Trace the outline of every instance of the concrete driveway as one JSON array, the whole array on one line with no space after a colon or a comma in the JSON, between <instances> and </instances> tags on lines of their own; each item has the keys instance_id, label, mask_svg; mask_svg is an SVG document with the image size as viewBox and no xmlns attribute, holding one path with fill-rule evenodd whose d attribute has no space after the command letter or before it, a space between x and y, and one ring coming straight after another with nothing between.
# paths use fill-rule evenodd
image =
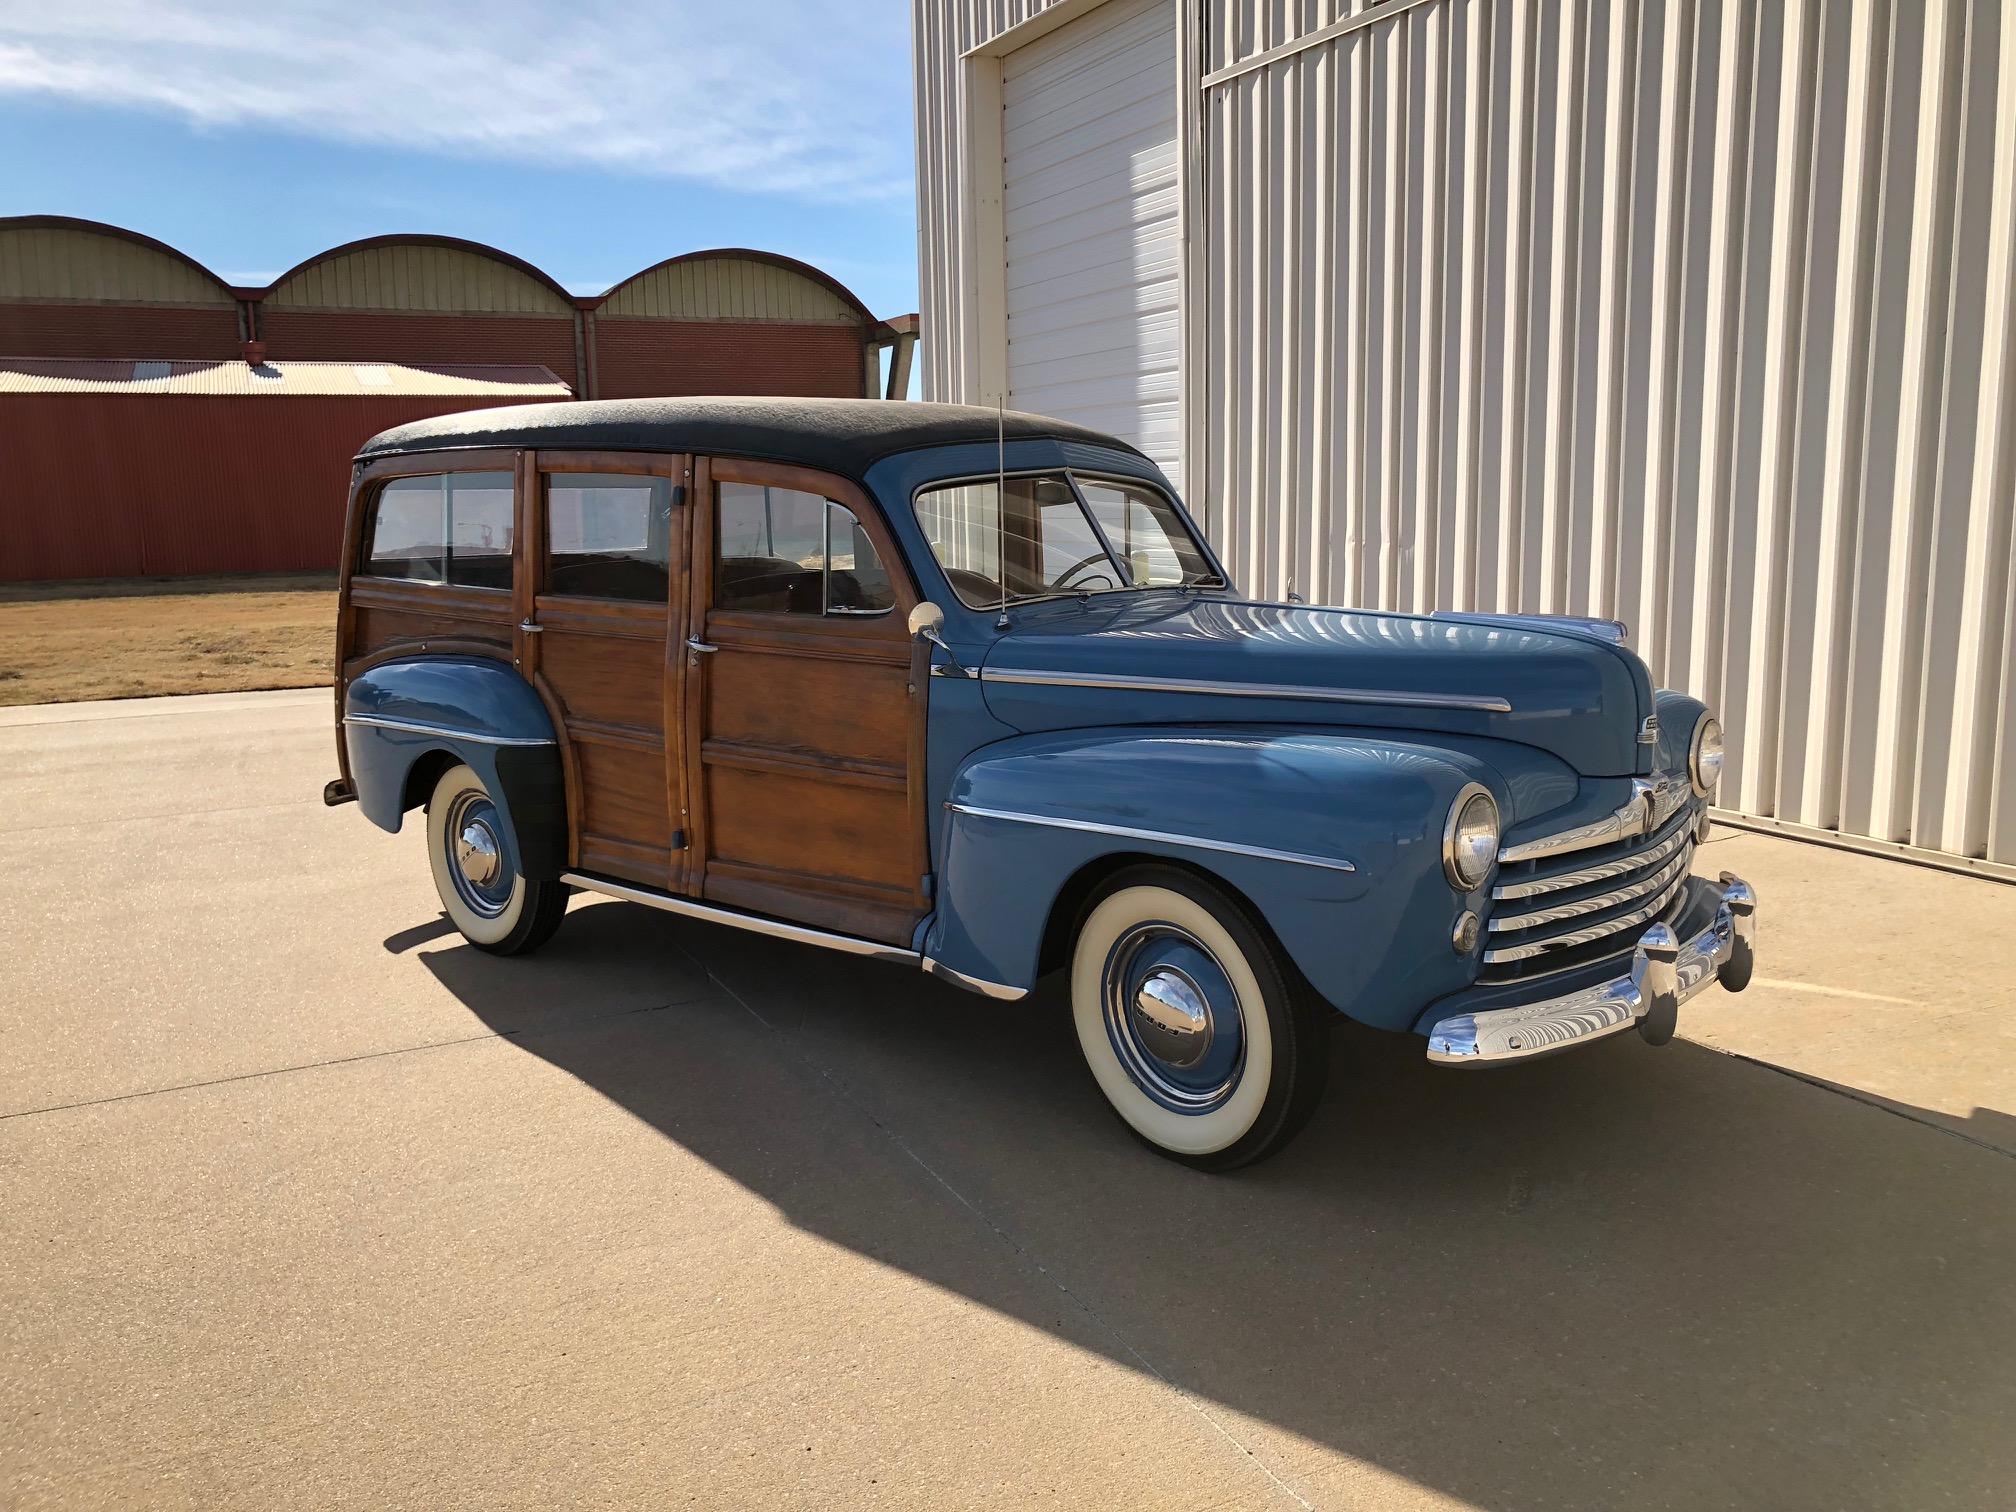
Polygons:
<instances>
[{"instance_id":1,"label":"concrete driveway","mask_svg":"<svg viewBox=\"0 0 2016 1512\"><path fill-rule=\"evenodd\" d=\"M1487 1076L1430 1071L1414 1042L1341 1028L1329 1102L1296 1147L1256 1171L1210 1179L1153 1158L1123 1135L1082 1070L1055 987L1029 1005L997 1006L905 972L585 899L545 953L504 963L466 948L440 923L416 826L395 839L318 800L333 763L326 692L12 710L0 728L0 1504L8 1508L569 1507L1625 1508L1983 1508L2016 1498L2016 1100L2004 942L2016 933L2016 889L1743 835L1706 853L1762 885L1766 986L1683 1013L1683 1040L1656 1051L1633 1038Z\"/></svg>"}]
</instances>

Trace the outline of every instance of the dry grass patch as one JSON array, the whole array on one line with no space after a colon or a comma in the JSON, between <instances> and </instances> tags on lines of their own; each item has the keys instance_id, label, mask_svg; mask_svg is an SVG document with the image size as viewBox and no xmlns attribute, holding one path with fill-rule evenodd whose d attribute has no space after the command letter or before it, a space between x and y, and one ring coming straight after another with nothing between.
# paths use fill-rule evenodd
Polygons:
<instances>
[{"instance_id":1,"label":"dry grass patch","mask_svg":"<svg viewBox=\"0 0 2016 1512\"><path fill-rule=\"evenodd\" d=\"M0 585L0 706L330 685L336 610L333 576L297 575L284 578L212 579L146 584Z\"/></svg>"}]
</instances>

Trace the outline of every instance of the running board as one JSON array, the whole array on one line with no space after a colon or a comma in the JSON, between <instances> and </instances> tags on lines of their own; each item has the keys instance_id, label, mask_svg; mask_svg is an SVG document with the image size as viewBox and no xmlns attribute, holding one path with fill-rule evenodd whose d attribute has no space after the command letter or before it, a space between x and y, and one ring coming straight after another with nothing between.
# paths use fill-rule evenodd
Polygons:
<instances>
[{"instance_id":1,"label":"running board","mask_svg":"<svg viewBox=\"0 0 2016 1512\"><path fill-rule=\"evenodd\" d=\"M559 880L573 886L680 915L722 924L774 937L908 966L921 967L923 959L917 951L851 936L815 929L690 900L654 889L576 872L565 872Z\"/></svg>"}]
</instances>

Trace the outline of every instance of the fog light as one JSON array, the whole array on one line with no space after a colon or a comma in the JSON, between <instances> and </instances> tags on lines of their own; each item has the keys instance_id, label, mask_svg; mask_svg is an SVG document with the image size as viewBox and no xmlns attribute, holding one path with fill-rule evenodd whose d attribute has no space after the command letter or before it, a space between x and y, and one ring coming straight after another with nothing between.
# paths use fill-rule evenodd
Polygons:
<instances>
[{"instance_id":1,"label":"fog light","mask_svg":"<svg viewBox=\"0 0 2016 1512\"><path fill-rule=\"evenodd\" d=\"M1481 920L1475 912L1465 911L1458 920L1452 934L1452 945L1457 953L1467 955L1474 951L1478 943L1481 931Z\"/></svg>"}]
</instances>

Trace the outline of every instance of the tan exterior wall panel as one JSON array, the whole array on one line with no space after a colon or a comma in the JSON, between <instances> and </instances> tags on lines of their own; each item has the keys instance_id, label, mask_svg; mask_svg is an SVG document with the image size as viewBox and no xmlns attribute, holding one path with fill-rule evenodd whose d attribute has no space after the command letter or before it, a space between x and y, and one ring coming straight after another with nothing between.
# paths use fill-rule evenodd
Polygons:
<instances>
[{"instance_id":1,"label":"tan exterior wall panel","mask_svg":"<svg viewBox=\"0 0 2016 1512\"><path fill-rule=\"evenodd\" d=\"M598 316L846 324L860 326L860 314L834 291L789 269L755 259L703 257L654 268L613 288L598 308Z\"/></svg>"},{"instance_id":2,"label":"tan exterior wall panel","mask_svg":"<svg viewBox=\"0 0 2016 1512\"><path fill-rule=\"evenodd\" d=\"M1391 0L1382 6L1181 2L1187 201L1184 394L1187 494L1249 592L1404 611L1450 608L1590 613L1623 618L1658 680L1708 698L1732 732L1722 802L1752 815L2005 863L2016 856L2016 21L1997 0L1852 5L1800 0L1604 4L1597 0ZM989 274L974 246L970 53L1035 13L1029 4L914 0L925 397L977 397L984 342L974 317Z\"/></svg>"},{"instance_id":3,"label":"tan exterior wall panel","mask_svg":"<svg viewBox=\"0 0 2016 1512\"><path fill-rule=\"evenodd\" d=\"M313 262L275 285L266 302L269 308L565 315L571 313L571 305L551 288L511 264L469 249L420 243L397 243L365 247Z\"/></svg>"},{"instance_id":4,"label":"tan exterior wall panel","mask_svg":"<svg viewBox=\"0 0 2016 1512\"><path fill-rule=\"evenodd\" d=\"M0 300L117 301L232 307L234 300L227 288L192 264L131 239L70 227L45 225L0 227Z\"/></svg>"}]
</instances>

